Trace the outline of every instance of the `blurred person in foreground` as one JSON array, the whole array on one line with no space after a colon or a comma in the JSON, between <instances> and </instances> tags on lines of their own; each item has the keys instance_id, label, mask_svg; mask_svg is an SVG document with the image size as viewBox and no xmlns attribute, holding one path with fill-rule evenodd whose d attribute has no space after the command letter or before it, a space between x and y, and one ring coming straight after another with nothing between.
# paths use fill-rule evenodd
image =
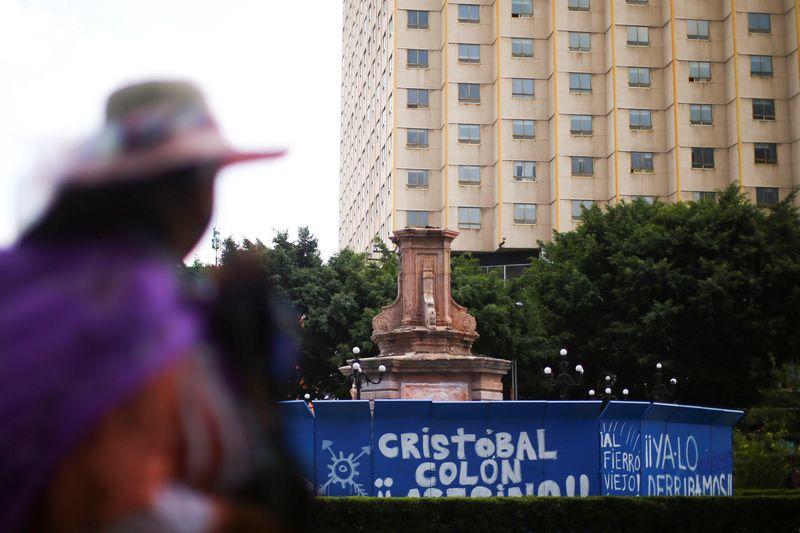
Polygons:
<instances>
[{"instance_id":1,"label":"blurred person in foreground","mask_svg":"<svg viewBox=\"0 0 800 533\"><path fill-rule=\"evenodd\" d=\"M0 531L103 531L288 531L304 528L305 493L281 451L279 429L271 406L271 379L291 368L290 349L269 305L268 287L254 265L236 263L221 271L207 298L194 298L179 281L177 267L203 235L212 214L214 182L218 170L231 163L276 157L282 152L238 152L221 137L200 91L187 82L145 82L119 89L107 100L105 125L68 166L54 200L38 222L28 229L14 248L0 255Z\"/></svg>"}]
</instances>

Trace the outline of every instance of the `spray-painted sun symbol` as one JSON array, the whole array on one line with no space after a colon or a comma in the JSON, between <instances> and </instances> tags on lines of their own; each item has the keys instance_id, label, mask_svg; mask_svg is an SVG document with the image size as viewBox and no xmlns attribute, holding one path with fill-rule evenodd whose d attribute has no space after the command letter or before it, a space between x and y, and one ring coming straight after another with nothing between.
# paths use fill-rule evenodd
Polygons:
<instances>
[{"instance_id":1,"label":"spray-painted sun symbol","mask_svg":"<svg viewBox=\"0 0 800 533\"><path fill-rule=\"evenodd\" d=\"M357 468L360 464L354 460L354 456L352 453L345 458L343 452L339 452L339 456L335 460L333 464L327 465L330 472L329 477L334 479L334 482L339 484L343 490L345 489L347 484L352 483L354 478L359 474Z\"/></svg>"},{"instance_id":2,"label":"spray-painted sun symbol","mask_svg":"<svg viewBox=\"0 0 800 533\"><path fill-rule=\"evenodd\" d=\"M318 494L323 495L328 494L331 484L338 484L342 491L346 491L351 495L366 495L362 485L356 482L356 479L359 475L359 459L365 454L370 454L370 446L363 447L358 455L351 453L345 456L344 452L339 451L337 455L332 449L333 441L324 440L322 444L322 449L326 450L330 453L332 462L327 467L329 471L327 481L318 488Z\"/></svg>"}]
</instances>

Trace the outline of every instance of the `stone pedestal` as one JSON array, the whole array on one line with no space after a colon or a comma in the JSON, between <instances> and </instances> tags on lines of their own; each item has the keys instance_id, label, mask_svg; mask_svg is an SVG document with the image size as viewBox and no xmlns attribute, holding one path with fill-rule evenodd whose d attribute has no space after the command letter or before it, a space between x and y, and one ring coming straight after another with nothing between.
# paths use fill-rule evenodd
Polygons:
<instances>
[{"instance_id":1,"label":"stone pedestal","mask_svg":"<svg viewBox=\"0 0 800 533\"><path fill-rule=\"evenodd\" d=\"M407 353L409 354L373 357L359 360L363 371L372 376L378 376L378 365L384 365L387 369L381 382L377 385L363 384L361 399L389 398L394 399L425 399L442 401L493 400L503 400L502 378L510 369L510 362L502 359L470 355L454 355L443 353ZM339 369L348 375L352 370L348 365Z\"/></svg>"},{"instance_id":2,"label":"stone pedestal","mask_svg":"<svg viewBox=\"0 0 800 533\"><path fill-rule=\"evenodd\" d=\"M400 271L398 277L398 297L393 304L384 308L373 320L373 341L380 347L380 356L359 360L362 368L369 376L378 376L378 365L384 365L388 369L379 385L365 384L362 389L362 399L390 398L448 400L503 400L502 377L509 371L511 364L508 360L472 355L471 346L478 337L475 319L452 298L450 272L450 245L458 233L450 230L408 228L394 233L392 240L397 244L400 257ZM344 366L339 370L346 375L352 371L351 366Z\"/></svg>"}]
</instances>

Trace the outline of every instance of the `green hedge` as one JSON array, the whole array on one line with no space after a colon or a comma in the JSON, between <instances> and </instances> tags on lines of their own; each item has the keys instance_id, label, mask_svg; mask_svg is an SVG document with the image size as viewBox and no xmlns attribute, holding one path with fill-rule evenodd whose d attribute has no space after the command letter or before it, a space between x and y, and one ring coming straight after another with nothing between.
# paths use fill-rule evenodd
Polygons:
<instances>
[{"instance_id":1,"label":"green hedge","mask_svg":"<svg viewBox=\"0 0 800 533\"><path fill-rule=\"evenodd\" d=\"M398 498L387 499L371 498L317 498L316 530L322 532L388 532L401 531L490 532L649 531L771 531L800 531L800 500L793 496L737 496L733 497L693 497L629 498L620 497L566 498L424 498L420 499Z\"/></svg>"},{"instance_id":2,"label":"green hedge","mask_svg":"<svg viewBox=\"0 0 800 533\"><path fill-rule=\"evenodd\" d=\"M769 489L757 489L736 489L735 491L737 496L783 496L796 497L800 498L800 489L783 488Z\"/></svg>"}]
</instances>

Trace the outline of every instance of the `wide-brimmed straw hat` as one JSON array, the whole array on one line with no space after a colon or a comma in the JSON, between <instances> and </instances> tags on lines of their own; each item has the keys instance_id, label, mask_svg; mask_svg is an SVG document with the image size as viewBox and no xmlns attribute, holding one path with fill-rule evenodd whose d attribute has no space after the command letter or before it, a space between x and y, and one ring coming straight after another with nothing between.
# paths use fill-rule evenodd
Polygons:
<instances>
[{"instance_id":1,"label":"wide-brimmed straw hat","mask_svg":"<svg viewBox=\"0 0 800 533\"><path fill-rule=\"evenodd\" d=\"M200 90L191 83L183 81L149 81L124 87L114 92L107 101L104 125L99 132L80 147L62 170L62 179L68 183L78 185L97 185L148 178L173 169L196 165L207 165L221 168L232 163L280 157L286 150L241 151L234 149L221 133Z\"/></svg>"}]
</instances>

